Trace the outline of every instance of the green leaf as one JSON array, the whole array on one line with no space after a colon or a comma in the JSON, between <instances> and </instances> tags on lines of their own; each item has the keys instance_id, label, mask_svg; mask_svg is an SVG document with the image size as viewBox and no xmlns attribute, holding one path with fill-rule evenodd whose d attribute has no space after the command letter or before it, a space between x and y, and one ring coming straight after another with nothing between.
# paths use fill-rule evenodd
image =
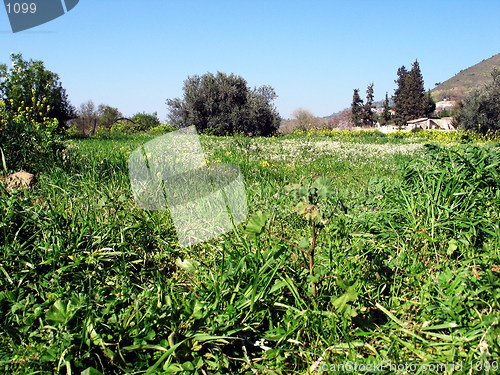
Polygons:
<instances>
[{"instance_id":1,"label":"green leaf","mask_svg":"<svg viewBox=\"0 0 500 375\"><path fill-rule=\"evenodd\" d=\"M267 222L270 217L270 215L260 212L258 212L258 213L252 216L249 220L246 227L246 232L252 236L258 236L262 234L264 230L265 226Z\"/></svg>"},{"instance_id":2,"label":"green leaf","mask_svg":"<svg viewBox=\"0 0 500 375\"><path fill-rule=\"evenodd\" d=\"M458 249L458 244L456 240L455 239L451 239L448 243L448 247L447 252L448 255L452 255L454 252L454 251Z\"/></svg>"},{"instance_id":3,"label":"green leaf","mask_svg":"<svg viewBox=\"0 0 500 375\"><path fill-rule=\"evenodd\" d=\"M2 161L2 165L5 172L7 173L8 170L7 169L6 160L4 155L3 150L1 147L0 150Z\"/></svg>"},{"instance_id":4,"label":"green leaf","mask_svg":"<svg viewBox=\"0 0 500 375\"><path fill-rule=\"evenodd\" d=\"M176 265L183 270L190 273L193 273L199 269L200 263L195 260L186 259L184 260L177 258L175 262Z\"/></svg>"},{"instance_id":5,"label":"green leaf","mask_svg":"<svg viewBox=\"0 0 500 375\"><path fill-rule=\"evenodd\" d=\"M169 364L167 361L163 367L163 370L168 373L177 373L183 371L183 368L178 364Z\"/></svg>"},{"instance_id":6,"label":"green leaf","mask_svg":"<svg viewBox=\"0 0 500 375\"><path fill-rule=\"evenodd\" d=\"M353 317L357 315L357 313L353 307L350 303L356 301L358 297L358 293L354 286L350 286L346 288L346 292L341 296L336 298L332 298L332 304L335 309L340 313L347 317Z\"/></svg>"},{"instance_id":7,"label":"green leaf","mask_svg":"<svg viewBox=\"0 0 500 375\"><path fill-rule=\"evenodd\" d=\"M102 375L102 373L94 368L92 367L90 367L86 369L80 374L83 375Z\"/></svg>"},{"instance_id":8,"label":"green leaf","mask_svg":"<svg viewBox=\"0 0 500 375\"><path fill-rule=\"evenodd\" d=\"M332 184L332 183L328 178L324 177L320 177L315 180L311 186L312 188L316 188L317 193L320 198L325 199L325 200L330 198L334 193L334 191L329 187L333 185Z\"/></svg>"},{"instance_id":9,"label":"green leaf","mask_svg":"<svg viewBox=\"0 0 500 375\"><path fill-rule=\"evenodd\" d=\"M52 321L60 323L64 323L69 316L69 311L68 307L70 306L70 302L66 303L60 300L58 300L54 302L54 303L46 314L46 319Z\"/></svg>"}]
</instances>

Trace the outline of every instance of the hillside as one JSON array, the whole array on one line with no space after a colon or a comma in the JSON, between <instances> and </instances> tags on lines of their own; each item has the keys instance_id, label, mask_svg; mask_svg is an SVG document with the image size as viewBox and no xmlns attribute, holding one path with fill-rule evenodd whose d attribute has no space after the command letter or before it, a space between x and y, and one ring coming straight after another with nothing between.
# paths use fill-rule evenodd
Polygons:
<instances>
[{"instance_id":1,"label":"hillside","mask_svg":"<svg viewBox=\"0 0 500 375\"><path fill-rule=\"evenodd\" d=\"M500 68L500 54L496 54L490 58L482 61L479 63L461 71L451 78L440 84L430 91L437 102L446 98L453 100L460 100L471 91L484 85L490 81L491 77L490 73L494 67Z\"/></svg>"}]
</instances>

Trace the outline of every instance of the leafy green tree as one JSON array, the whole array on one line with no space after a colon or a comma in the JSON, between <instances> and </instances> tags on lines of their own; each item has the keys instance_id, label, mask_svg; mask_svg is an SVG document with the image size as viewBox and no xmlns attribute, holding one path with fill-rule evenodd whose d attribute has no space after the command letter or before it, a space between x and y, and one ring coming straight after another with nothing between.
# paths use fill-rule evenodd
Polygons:
<instances>
[{"instance_id":1,"label":"leafy green tree","mask_svg":"<svg viewBox=\"0 0 500 375\"><path fill-rule=\"evenodd\" d=\"M363 110L362 121L363 125L368 127L372 127L375 125L376 121L375 113L373 111L374 105L373 107L374 97L374 88L373 90L374 84L372 83L368 85L366 92L366 100L363 106Z\"/></svg>"},{"instance_id":2,"label":"leafy green tree","mask_svg":"<svg viewBox=\"0 0 500 375\"><path fill-rule=\"evenodd\" d=\"M5 110L10 116L14 116L21 107L22 109L39 107L39 103L44 103L44 108L45 112L30 113L34 116L33 120L42 124L44 118L55 118L58 122L58 130L61 131L65 128L67 121L75 117L75 109L70 103L65 90L62 86L58 75L46 69L42 61L24 60L21 54L11 54L12 68L9 70L5 64L0 65L0 100L3 100L5 104Z\"/></svg>"},{"instance_id":3,"label":"leafy green tree","mask_svg":"<svg viewBox=\"0 0 500 375\"><path fill-rule=\"evenodd\" d=\"M354 89L353 92L353 97L351 105L351 119L355 126L361 126L363 123L363 101L359 95L359 89Z\"/></svg>"},{"instance_id":4,"label":"leafy green tree","mask_svg":"<svg viewBox=\"0 0 500 375\"><path fill-rule=\"evenodd\" d=\"M491 72L492 81L482 88L472 92L460 104L454 121L455 127L465 130L469 130L484 134L488 132L496 132L500 131L500 70L496 68Z\"/></svg>"},{"instance_id":5,"label":"leafy green tree","mask_svg":"<svg viewBox=\"0 0 500 375\"><path fill-rule=\"evenodd\" d=\"M228 135L236 133L242 133L255 136L266 136L275 132L280 125L280 117L273 103L277 96L273 88L269 86L264 86L252 89L247 86L246 80L239 76L219 72L215 75L210 72L202 76L195 75L187 78L184 83L184 94L183 98L168 99L166 103L169 108L169 121L179 127L184 127L194 125L198 131L203 131L218 135Z\"/></svg>"},{"instance_id":6,"label":"leafy green tree","mask_svg":"<svg viewBox=\"0 0 500 375\"><path fill-rule=\"evenodd\" d=\"M98 123L99 127L103 127L109 130L112 126L118 119L123 117L123 115L117 108L109 106L110 105L100 104L97 111L98 117Z\"/></svg>"}]
</instances>

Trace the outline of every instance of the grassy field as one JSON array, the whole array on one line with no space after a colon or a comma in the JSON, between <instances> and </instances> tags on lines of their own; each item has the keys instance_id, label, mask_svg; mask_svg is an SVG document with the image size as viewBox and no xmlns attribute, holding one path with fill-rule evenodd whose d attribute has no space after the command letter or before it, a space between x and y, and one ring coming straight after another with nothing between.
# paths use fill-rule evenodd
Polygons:
<instances>
[{"instance_id":1,"label":"grassy field","mask_svg":"<svg viewBox=\"0 0 500 375\"><path fill-rule=\"evenodd\" d=\"M318 132L276 138L200 137L210 164L227 163L238 165L244 176L250 216L246 222L220 237L189 248L180 248L169 212L137 209L130 190L127 161L129 153L155 136L141 134L69 141L63 161L39 175L35 189L10 193L0 184L0 372L7 374L184 374L431 373L498 373L500 350L500 226L500 158L496 141L472 140L464 134L432 132L405 135L370 132Z\"/></svg>"}]
</instances>

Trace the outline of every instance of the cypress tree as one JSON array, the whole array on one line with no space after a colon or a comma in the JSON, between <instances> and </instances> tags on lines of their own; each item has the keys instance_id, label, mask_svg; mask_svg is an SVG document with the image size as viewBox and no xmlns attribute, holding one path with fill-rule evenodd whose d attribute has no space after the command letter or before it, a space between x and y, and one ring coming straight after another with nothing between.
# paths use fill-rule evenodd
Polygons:
<instances>
[{"instance_id":1,"label":"cypress tree","mask_svg":"<svg viewBox=\"0 0 500 375\"><path fill-rule=\"evenodd\" d=\"M395 121L398 126L402 126L411 120L423 117L430 116L434 110L435 106L430 95L425 94L423 78L418 61L416 59L409 72L403 65L397 72L398 78L395 82L399 85L395 91L394 99L396 114Z\"/></svg>"},{"instance_id":2,"label":"cypress tree","mask_svg":"<svg viewBox=\"0 0 500 375\"><path fill-rule=\"evenodd\" d=\"M391 119L390 107L389 102L388 94L386 91L386 94L384 102L384 109L381 117L380 118L380 123L383 125L388 124Z\"/></svg>"},{"instance_id":3,"label":"cypress tree","mask_svg":"<svg viewBox=\"0 0 500 375\"><path fill-rule=\"evenodd\" d=\"M433 99L432 98L430 90L428 90L426 96L425 100L426 110L426 117L429 117L433 114L436 109L436 105Z\"/></svg>"},{"instance_id":4,"label":"cypress tree","mask_svg":"<svg viewBox=\"0 0 500 375\"><path fill-rule=\"evenodd\" d=\"M354 89L353 92L353 98L351 106L351 119L355 126L360 126L362 125L363 115L363 100L360 98L359 93L359 89Z\"/></svg>"},{"instance_id":5,"label":"cypress tree","mask_svg":"<svg viewBox=\"0 0 500 375\"><path fill-rule=\"evenodd\" d=\"M412 68L408 74L406 83L407 87L407 112L408 116L410 116L409 120L416 119L416 118L425 117L427 113L427 99L425 96L424 84L423 79L419 65L418 61L416 59L412 66Z\"/></svg>"},{"instance_id":6,"label":"cypress tree","mask_svg":"<svg viewBox=\"0 0 500 375\"><path fill-rule=\"evenodd\" d=\"M374 84L372 83L368 85L366 92L366 101L363 107L363 116L362 121L364 126L372 127L376 124L375 116L372 110L373 106L374 96L373 94L374 92L373 88Z\"/></svg>"},{"instance_id":7,"label":"cypress tree","mask_svg":"<svg viewBox=\"0 0 500 375\"><path fill-rule=\"evenodd\" d=\"M395 117L395 121L396 125L400 126L404 125L409 118L407 111L408 106L407 102L408 98L407 88L408 72L406 68L403 66L397 70L398 79L394 81L397 85L393 99L396 113Z\"/></svg>"}]
</instances>

